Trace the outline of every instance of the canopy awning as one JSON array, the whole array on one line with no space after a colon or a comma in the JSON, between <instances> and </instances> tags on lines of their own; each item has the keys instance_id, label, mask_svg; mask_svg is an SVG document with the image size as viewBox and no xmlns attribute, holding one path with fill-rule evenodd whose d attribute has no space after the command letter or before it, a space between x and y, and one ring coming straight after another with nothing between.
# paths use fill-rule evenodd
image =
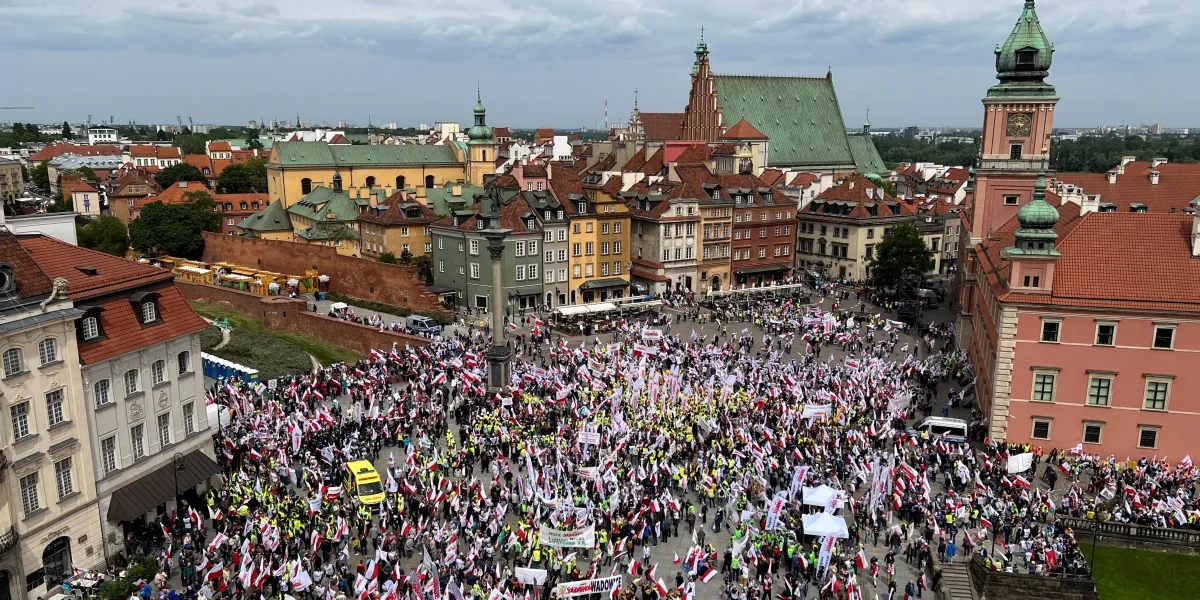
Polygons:
<instances>
[{"instance_id":1,"label":"canopy awning","mask_svg":"<svg viewBox=\"0 0 1200 600\"><path fill-rule=\"evenodd\" d=\"M430 292L440 297L454 294L458 291L456 289L446 286L430 285L428 288Z\"/></svg>"},{"instance_id":2,"label":"canopy awning","mask_svg":"<svg viewBox=\"0 0 1200 600\"><path fill-rule=\"evenodd\" d=\"M629 285L629 282L620 278L609 278L585 282L579 286L579 290L585 290L623 286Z\"/></svg>"},{"instance_id":3,"label":"canopy awning","mask_svg":"<svg viewBox=\"0 0 1200 600\"><path fill-rule=\"evenodd\" d=\"M776 272L789 269L792 267L785 265L766 265L768 266L752 267L737 270L735 273L738 275L745 275Z\"/></svg>"},{"instance_id":4,"label":"canopy awning","mask_svg":"<svg viewBox=\"0 0 1200 600\"><path fill-rule=\"evenodd\" d=\"M803 487L803 502L805 505L818 506L827 506L835 494L839 493L839 491L827 485L823 484L820 486L811 488L807 487ZM842 498L837 504L837 508L842 508L845 501L844 492Z\"/></svg>"},{"instance_id":5,"label":"canopy awning","mask_svg":"<svg viewBox=\"0 0 1200 600\"><path fill-rule=\"evenodd\" d=\"M177 481L178 489L182 491L191 488L219 472L218 464L199 449L179 457L178 461L173 458L156 470L126 485L113 493L107 517L108 521L131 521L144 515L174 497ZM181 467L176 471L177 462Z\"/></svg>"},{"instance_id":6,"label":"canopy awning","mask_svg":"<svg viewBox=\"0 0 1200 600\"><path fill-rule=\"evenodd\" d=\"M839 539L845 539L849 537L848 530L844 517L836 516L825 513L817 513L819 514L803 515L802 519L804 534L817 537L832 536Z\"/></svg>"}]
</instances>

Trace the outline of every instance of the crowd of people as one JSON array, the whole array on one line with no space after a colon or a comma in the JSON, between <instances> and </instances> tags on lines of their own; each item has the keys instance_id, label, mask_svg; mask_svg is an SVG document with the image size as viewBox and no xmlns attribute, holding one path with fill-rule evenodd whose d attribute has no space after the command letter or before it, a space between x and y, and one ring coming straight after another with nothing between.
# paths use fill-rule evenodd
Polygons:
<instances>
[{"instance_id":1,"label":"crowd of people","mask_svg":"<svg viewBox=\"0 0 1200 600\"><path fill-rule=\"evenodd\" d=\"M978 554L994 570L1054 575L1084 574L1088 566L1071 531L1054 522L1060 512L1166 526L1195 525L1194 468L1146 461L1131 465L1080 454L1078 448L1051 452L1043 466L1071 480L1056 490L1007 469L1009 457L1034 450L987 443L980 449L909 429L921 407L969 381L970 371L948 325L929 328L902 342L902 324L839 307L831 297L826 310L798 306L790 299L760 303L746 315L703 313L719 325L716 333L688 332L686 319L652 332L640 321L622 321L608 341L542 336L508 339L517 351L510 382L499 391L487 389L486 335L434 340L424 347L381 349L357 364L341 364L264 384L218 382L209 401L229 407L232 419L214 438L222 479L201 502L164 515L158 553L166 576L143 587L157 594L178 570L182 597L423 600L505 600L693 597L698 592L731 600L911 598L939 585L935 560L948 565ZM346 465L363 459L378 464L383 500L367 504ZM821 515L846 521L845 531L815 537L813 525ZM807 506L804 495L823 486L834 491L829 506ZM659 544L682 549L667 556Z\"/></svg>"}]
</instances>

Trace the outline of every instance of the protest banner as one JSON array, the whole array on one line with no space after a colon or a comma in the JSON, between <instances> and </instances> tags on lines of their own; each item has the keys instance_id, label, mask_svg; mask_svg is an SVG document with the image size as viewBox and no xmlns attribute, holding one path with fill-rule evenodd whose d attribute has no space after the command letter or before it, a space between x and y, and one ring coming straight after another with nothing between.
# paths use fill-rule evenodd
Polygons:
<instances>
[{"instance_id":1,"label":"protest banner","mask_svg":"<svg viewBox=\"0 0 1200 600\"><path fill-rule=\"evenodd\" d=\"M564 583L558 585L555 590L557 598L564 598L594 594L606 594L621 585L622 575Z\"/></svg>"},{"instance_id":2,"label":"protest banner","mask_svg":"<svg viewBox=\"0 0 1200 600\"><path fill-rule=\"evenodd\" d=\"M575 547L580 548L592 548L595 543L595 526L591 525L581 529L565 531L554 530L543 525L539 530L539 540L541 544L552 547L559 548Z\"/></svg>"}]
</instances>

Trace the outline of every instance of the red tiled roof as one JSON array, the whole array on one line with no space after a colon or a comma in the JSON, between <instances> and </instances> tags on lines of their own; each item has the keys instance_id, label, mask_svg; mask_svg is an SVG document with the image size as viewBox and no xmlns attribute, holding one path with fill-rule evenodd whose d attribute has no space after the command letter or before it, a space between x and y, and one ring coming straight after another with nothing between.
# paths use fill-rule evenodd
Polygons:
<instances>
[{"instance_id":1,"label":"red tiled roof","mask_svg":"<svg viewBox=\"0 0 1200 600\"><path fill-rule=\"evenodd\" d=\"M43 235L21 238L20 243L49 277L64 277L68 282L68 296L77 301L111 293L120 290L173 280L173 274L169 271L130 261L107 254L75 246ZM96 275L92 276L81 271L76 267L90 267L96 269Z\"/></svg>"},{"instance_id":2,"label":"red tiled roof","mask_svg":"<svg viewBox=\"0 0 1200 600\"><path fill-rule=\"evenodd\" d=\"M68 153L84 156L121 156L121 147L102 145L98 146L78 145L67 143L57 143L48 145L29 157L28 162L32 164L53 159Z\"/></svg>"},{"instance_id":3,"label":"red tiled roof","mask_svg":"<svg viewBox=\"0 0 1200 600\"><path fill-rule=\"evenodd\" d=\"M862 175L854 175L817 196L817 199L831 201L876 202L882 200L895 201L895 198L887 195L884 189ZM883 196L873 191L873 197L868 197L867 189L882 191Z\"/></svg>"},{"instance_id":4,"label":"red tiled roof","mask_svg":"<svg viewBox=\"0 0 1200 600\"><path fill-rule=\"evenodd\" d=\"M1012 246L1019 223L1015 217L995 232L995 239L987 240L975 249L984 272L1000 300L1049 305L1200 313L1200 286L1178 284L1184 281L1200 281L1200 261L1191 256L1190 233L1194 217L1185 214L1139 213L1090 213L1081 217L1078 205L1070 202L1059 205L1057 197L1050 203L1057 207L1060 217L1054 229L1060 238L1056 248L1063 256L1056 263L1053 288L1050 295L1008 291L1007 284L1011 269L1011 260L1003 257L1003 249ZM1113 260L1097 260L1097 257L1120 257Z\"/></svg>"},{"instance_id":5,"label":"red tiled roof","mask_svg":"<svg viewBox=\"0 0 1200 600\"><path fill-rule=\"evenodd\" d=\"M676 165L702 164L711 159L711 148L706 144L697 144L689 147L680 154L673 162Z\"/></svg>"},{"instance_id":6,"label":"red tiled roof","mask_svg":"<svg viewBox=\"0 0 1200 600\"><path fill-rule=\"evenodd\" d=\"M4 228L0 228L0 256L6 262L13 265L17 295L26 298L33 298L52 292L52 283L50 277L42 270L28 251L23 248L14 235Z\"/></svg>"},{"instance_id":7,"label":"red tiled roof","mask_svg":"<svg viewBox=\"0 0 1200 600\"><path fill-rule=\"evenodd\" d=\"M547 173L545 167L537 164L527 164L522 167L522 173L523 177L538 178L543 178L547 176Z\"/></svg>"},{"instance_id":8,"label":"red tiled roof","mask_svg":"<svg viewBox=\"0 0 1200 600\"><path fill-rule=\"evenodd\" d=\"M526 227L527 223L526 214L531 216L534 212L522 194L517 194L506 203L501 203L500 216L500 223L502 228L508 229L516 235L541 232L536 220L532 229ZM476 223L477 215L462 219L456 228L453 224L454 215L450 215L435 222L437 226L453 228L462 231L477 231ZM470 206L465 209L479 212L490 212L490 199Z\"/></svg>"},{"instance_id":9,"label":"red tiled roof","mask_svg":"<svg viewBox=\"0 0 1200 600\"><path fill-rule=\"evenodd\" d=\"M74 184L68 192L72 194L77 193L98 192L95 188L85 181L82 180Z\"/></svg>"},{"instance_id":10,"label":"red tiled roof","mask_svg":"<svg viewBox=\"0 0 1200 600\"><path fill-rule=\"evenodd\" d=\"M327 144L332 145L350 145L351 143L344 135L340 134L336 134L328 140Z\"/></svg>"},{"instance_id":11,"label":"red tiled roof","mask_svg":"<svg viewBox=\"0 0 1200 600\"><path fill-rule=\"evenodd\" d=\"M816 200L804 208L804 212L809 213L856 219L864 219L911 215L916 215L918 211L916 205L906 200L900 200L887 195L884 189L861 175L856 175L817 196ZM854 205L847 211L844 203L850 203ZM874 190L868 197L868 190ZM828 204L834 202L841 205Z\"/></svg>"},{"instance_id":12,"label":"red tiled roof","mask_svg":"<svg viewBox=\"0 0 1200 600\"><path fill-rule=\"evenodd\" d=\"M766 185L773 186L777 183L781 183L784 178L784 172L776 169L765 169L760 177Z\"/></svg>"},{"instance_id":13,"label":"red tiled roof","mask_svg":"<svg viewBox=\"0 0 1200 600\"><path fill-rule=\"evenodd\" d=\"M670 279L664 275L660 275L635 266L631 269L631 273L633 276L648 280L658 282L666 282Z\"/></svg>"},{"instance_id":14,"label":"red tiled roof","mask_svg":"<svg viewBox=\"0 0 1200 600\"><path fill-rule=\"evenodd\" d=\"M534 138L536 139L553 138L555 135L555 130L551 128L540 128L535 131Z\"/></svg>"},{"instance_id":15,"label":"red tiled roof","mask_svg":"<svg viewBox=\"0 0 1200 600\"><path fill-rule=\"evenodd\" d=\"M727 130L719 139L736 140L768 140L767 136L743 119L738 121L735 125Z\"/></svg>"},{"instance_id":16,"label":"red tiled roof","mask_svg":"<svg viewBox=\"0 0 1200 600\"><path fill-rule=\"evenodd\" d=\"M504 175L499 175L483 186L489 189L491 188L510 189L520 189L520 184L514 176L506 174Z\"/></svg>"},{"instance_id":17,"label":"red tiled roof","mask_svg":"<svg viewBox=\"0 0 1200 600\"><path fill-rule=\"evenodd\" d=\"M671 141L680 139L684 113L653 113L641 112L640 116L646 139L653 140Z\"/></svg>"},{"instance_id":18,"label":"red tiled roof","mask_svg":"<svg viewBox=\"0 0 1200 600\"><path fill-rule=\"evenodd\" d=\"M233 163L233 160L223 159L212 159L207 155L185 155L183 161L192 165L203 171L206 167L209 171L209 179L216 180L226 167Z\"/></svg>"},{"instance_id":19,"label":"red tiled roof","mask_svg":"<svg viewBox=\"0 0 1200 600\"><path fill-rule=\"evenodd\" d=\"M136 145L130 147L129 152L131 157L136 158L144 158L151 157L161 159L182 159L181 149L173 146L160 146Z\"/></svg>"},{"instance_id":20,"label":"red tiled roof","mask_svg":"<svg viewBox=\"0 0 1200 600\"><path fill-rule=\"evenodd\" d=\"M406 192L397 192L385 200L381 205L369 208L357 218L361 221L385 225L422 225L434 222L437 218L433 210L427 206L414 201L408 201ZM405 213L415 208L419 210L420 216L413 218L408 217Z\"/></svg>"},{"instance_id":21,"label":"red tiled roof","mask_svg":"<svg viewBox=\"0 0 1200 600\"><path fill-rule=\"evenodd\" d=\"M78 344L82 364L91 364L131 352L205 329L208 325L206 321L193 312L178 289L171 285L164 285L152 290L160 295L156 302L161 323L153 325L143 325L128 298L118 298L96 305L103 309L99 316L104 337L97 341Z\"/></svg>"},{"instance_id":22,"label":"red tiled roof","mask_svg":"<svg viewBox=\"0 0 1200 600\"><path fill-rule=\"evenodd\" d=\"M493 129L493 138L511 138L511 132L510 128L506 127L497 127Z\"/></svg>"},{"instance_id":23,"label":"red tiled roof","mask_svg":"<svg viewBox=\"0 0 1200 600\"><path fill-rule=\"evenodd\" d=\"M232 152L232 148L229 142L223 141L211 141L208 145L208 152Z\"/></svg>"},{"instance_id":24,"label":"red tiled roof","mask_svg":"<svg viewBox=\"0 0 1200 600\"><path fill-rule=\"evenodd\" d=\"M1149 162L1135 162L1126 165L1124 174L1116 175L1116 183L1108 184L1107 174L1083 173L1060 173L1055 176L1057 181L1078 186L1088 195L1100 194L1100 203L1115 203L1119 212L1128 212L1131 204L1144 204L1150 213L1170 213L1172 209L1178 212L1188 207L1189 203L1200 195L1200 164L1184 164L1164 163L1152 169ZM1150 171L1159 171L1159 184L1153 184L1150 179Z\"/></svg>"}]
</instances>

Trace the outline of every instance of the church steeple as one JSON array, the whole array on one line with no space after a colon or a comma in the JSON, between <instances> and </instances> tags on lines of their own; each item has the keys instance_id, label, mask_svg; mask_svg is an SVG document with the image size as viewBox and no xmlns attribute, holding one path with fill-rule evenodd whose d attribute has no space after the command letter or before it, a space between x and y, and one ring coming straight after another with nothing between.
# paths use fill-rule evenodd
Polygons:
<instances>
[{"instance_id":1,"label":"church steeple","mask_svg":"<svg viewBox=\"0 0 1200 600\"><path fill-rule=\"evenodd\" d=\"M695 52L698 62L703 59L707 59L709 51L704 38L704 28L702 25L701 30L700 39L696 47Z\"/></svg>"},{"instance_id":2,"label":"church steeple","mask_svg":"<svg viewBox=\"0 0 1200 600\"><path fill-rule=\"evenodd\" d=\"M492 143L492 129L486 125L486 108L482 105L480 89L477 84L477 104L473 110L474 116L474 124L467 132L469 143L475 144L480 143L484 143L488 144Z\"/></svg>"},{"instance_id":3,"label":"church steeple","mask_svg":"<svg viewBox=\"0 0 1200 600\"><path fill-rule=\"evenodd\" d=\"M866 114L866 118L865 122L863 126L863 134L870 134L871 125L869 117L869 109L867 109Z\"/></svg>"},{"instance_id":4,"label":"church steeple","mask_svg":"<svg viewBox=\"0 0 1200 600\"><path fill-rule=\"evenodd\" d=\"M1026 0L1022 11L1013 30L1004 43L995 48L997 77L1000 82L993 90L1008 90L1019 89L1024 93L1054 94L1054 88L1045 83L1045 79L1049 74L1054 48L1043 31L1035 9L1035 0Z\"/></svg>"}]
</instances>

